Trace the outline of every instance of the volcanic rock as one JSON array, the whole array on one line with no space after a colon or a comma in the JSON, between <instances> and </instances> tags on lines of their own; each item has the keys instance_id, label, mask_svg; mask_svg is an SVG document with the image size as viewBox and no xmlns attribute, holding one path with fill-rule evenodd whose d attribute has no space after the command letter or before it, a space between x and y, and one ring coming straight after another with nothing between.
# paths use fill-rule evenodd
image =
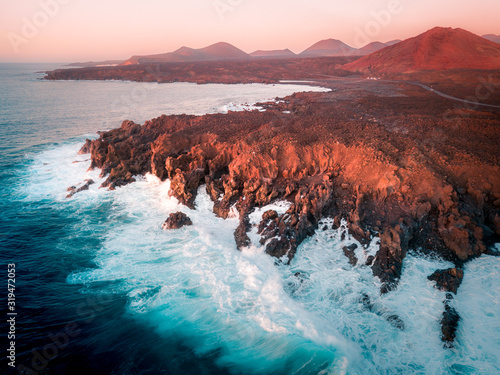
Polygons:
<instances>
[{"instance_id":1,"label":"volcanic rock","mask_svg":"<svg viewBox=\"0 0 500 375\"><path fill-rule=\"evenodd\" d=\"M349 259L349 263L353 266L355 266L357 264L358 260L356 256L354 251L356 250L358 246L355 244L351 244L353 245L345 246L343 247L343 251L345 256Z\"/></svg>"},{"instance_id":2,"label":"volcanic rock","mask_svg":"<svg viewBox=\"0 0 500 375\"><path fill-rule=\"evenodd\" d=\"M188 226L193 225L193 224L190 218L185 214L181 212L177 212L169 215L169 217L162 226L163 229L179 229L183 227L184 226Z\"/></svg>"},{"instance_id":3,"label":"volcanic rock","mask_svg":"<svg viewBox=\"0 0 500 375\"><path fill-rule=\"evenodd\" d=\"M495 203L500 197L499 155L496 130L500 120L497 113L476 111L451 127L443 118L443 113L453 105L450 101L418 92L406 91L406 96L367 96L365 91L348 100L339 100L338 92L296 94L277 104L267 103L265 112L253 111L197 116L180 115L162 116L140 125L125 120L120 128L103 133L90 144L92 168L101 168L101 175L107 178L102 186L112 188L134 181L133 176L151 173L162 180L171 179L171 195L193 209L199 187L203 184L214 203L213 210L219 217L226 218L238 210L240 223L235 233L235 242L239 248L248 246L249 214L255 207L261 207L279 199L288 200L292 206L284 213L267 212L258 226L262 244L268 254L289 262L304 239L314 234L322 217L334 217L337 228L341 218L346 220L350 235L363 244L369 243L374 236L379 237L381 247L371 263L373 274L381 280L383 294L397 287L407 249L412 248L459 263L481 255L486 251L485 241L493 241L500 228L500 214ZM444 143L441 136L428 136L438 130L449 135ZM358 115L364 111L368 119L379 118L375 123ZM376 84L388 92L391 88L386 84ZM410 114L399 115L402 110Z\"/></svg>"},{"instance_id":4,"label":"volcanic rock","mask_svg":"<svg viewBox=\"0 0 500 375\"><path fill-rule=\"evenodd\" d=\"M75 194L82 191L89 190L90 185L94 184L95 183L94 180L90 179L86 179L84 182L78 185L69 187L67 190L69 193L66 197L66 198L70 198Z\"/></svg>"},{"instance_id":5,"label":"volcanic rock","mask_svg":"<svg viewBox=\"0 0 500 375\"><path fill-rule=\"evenodd\" d=\"M402 266L402 261L406 255L406 251L411 233L409 228L398 225L396 227L385 229L380 235L380 248L374 261L372 268L373 274L379 278L383 284L381 291L382 293L386 293L395 288L401 276Z\"/></svg>"},{"instance_id":6,"label":"volcanic rock","mask_svg":"<svg viewBox=\"0 0 500 375\"><path fill-rule=\"evenodd\" d=\"M81 148L78 153L79 155L88 154L91 152L91 148L92 142L90 139L86 139L85 143Z\"/></svg>"},{"instance_id":7,"label":"volcanic rock","mask_svg":"<svg viewBox=\"0 0 500 375\"><path fill-rule=\"evenodd\" d=\"M443 312L443 316L441 321L442 331L442 341L445 343L445 347L449 348L453 348L453 343L456 337L456 333L460 319L460 317L455 308L451 307L448 301L445 301L444 306L445 304L445 311Z\"/></svg>"},{"instance_id":8,"label":"volcanic rock","mask_svg":"<svg viewBox=\"0 0 500 375\"><path fill-rule=\"evenodd\" d=\"M428 277L428 279L436 282L436 288L447 292L444 302L444 306L445 308L441 322L442 336L442 340L447 348L452 348L456 335L457 328L460 320L460 317L455 308L450 305L451 300L453 299L453 295L451 293L456 294L464 275L463 270L454 268L443 270L438 270Z\"/></svg>"},{"instance_id":9,"label":"volcanic rock","mask_svg":"<svg viewBox=\"0 0 500 375\"><path fill-rule=\"evenodd\" d=\"M455 268L450 268L452 269L440 270L435 271L432 275L428 276L428 279L436 282L436 287L442 291L451 292L456 294L459 287L463 279L464 275L463 270Z\"/></svg>"}]
</instances>

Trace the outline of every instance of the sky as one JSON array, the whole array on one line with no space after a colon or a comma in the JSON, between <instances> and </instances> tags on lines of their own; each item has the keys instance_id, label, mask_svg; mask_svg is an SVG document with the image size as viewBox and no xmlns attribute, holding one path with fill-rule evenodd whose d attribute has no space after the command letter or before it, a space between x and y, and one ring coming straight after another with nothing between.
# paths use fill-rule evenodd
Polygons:
<instances>
[{"instance_id":1,"label":"sky","mask_svg":"<svg viewBox=\"0 0 500 375\"><path fill-rule=\"evenodd\" d=\"M352 46L358 48L373 41L387 41L415 36L435 26L459 27L477 34L500 34L500 0L358 0L354 1L320 0L136 0L0 0L0 62L56 62L97 61L109 59L126 59L133 55L139 55L170 52L182 46L200 48L221 41L228 42L249 53L259 49L281 49L288 48L298 53L320 40L330 38L339 39Z\"/></svg>"}]
</instances>

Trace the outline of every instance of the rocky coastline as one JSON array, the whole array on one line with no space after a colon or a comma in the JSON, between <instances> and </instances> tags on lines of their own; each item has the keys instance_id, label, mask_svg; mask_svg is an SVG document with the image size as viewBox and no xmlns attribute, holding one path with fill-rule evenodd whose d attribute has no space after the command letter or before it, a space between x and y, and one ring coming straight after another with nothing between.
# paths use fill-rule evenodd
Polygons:
<instances>
[{"instance_id":1,"label":"rocky coastline","mask_svg":"<svg viewBox=\"0 0 500 375\"><path fill-rule=\"evenodd\" d=\"M433 95L421 89L394 83L368 83L355 87L330 81L331 92L295 94L280 101L262 104L267 111L233 112L200 116L178 115L157 117L141 125L125 120L120 128L101 133L98 139L87 141L80 152L91 154L91 168L99 168L106 179L101 187L112 189L134 182L134 176L151 173L162 180L171 180L170 194L190 208L194 208L197 191L203 184L214 203L213 212L225 219L233 206L239 211L240 223L234 234L236 245L241 248L249 245L250 213L257 207L262 207L276 200L288 200L291 204L287 212L280 215L274 211L265 212L257 229L266 253L285 263L292 261L299 244L317 231L319 221L325 217L333 218L335 228L343 218L348 222L349 233L365 246L374 238L379 238L380 248L376 256L364 260L355 258L353 247L343 249L352 266L369 266L381 282L381 294L397 288L406 254L410 251L441 257L454 263L456 269L429 278L438 282L436 287L456 294L461 282L448 278L463 278L463 264L483 254L496 254L493 244L500 241L500 163L499 140L500 112L493 109L469 110L465 118L457 112L453 102ZM460 315L445 300L443 316L443 341L451 347Z\"/></svg>"}]
</instances>

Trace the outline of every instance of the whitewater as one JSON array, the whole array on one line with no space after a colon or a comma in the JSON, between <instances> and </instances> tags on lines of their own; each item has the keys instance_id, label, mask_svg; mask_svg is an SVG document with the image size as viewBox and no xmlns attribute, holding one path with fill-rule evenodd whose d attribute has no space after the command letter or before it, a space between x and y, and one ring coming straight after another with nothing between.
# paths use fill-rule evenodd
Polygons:
<instances>
[{"instance_id":1,"label":"whitewater","mask_svg":"<svg viewBox=\"0 0 500 375\"><path fill-rule=\"evenodd\" d=\"M94 373L131 374L193 373L232 374L500 374L500 260L487 255L466 264L464 281L452 303L461 316L455 348L445 349L440 339L440 323L445 295L426 278L436 270L454 266L450 262L410 253L404 261L402 279L396 291L380 296L380 284L363 261L378 250L377 238L364 247L348 234L345 223L338 229L332 229L333 219L323 218L315 235L303 241L289 266L265 254L255 229L263 213L270 208L284 213L290 204L280 201L256 210L250 217L252 246L238 251L232 234L239 223L236 210L226 221L215 216L204 186L200 187L193 211L169 196L169 181L161 181L152 175L136 176L136 182L113 191L98 188L103 179L98 170L89 171L89 155L77 155L85 139L95 137L95 131L117 127L125 117L140 122L159 115L179 113L197 114L256 109L255 103L298 92L322 89L299 85L210 85L115 82L44 82L32 67L1 70L12 90L2 94L2 199L3 262L17 262L26 302L19 310L27 325L19 360L29 366L34 348L42 349L52 331L56 332L68 322L77 322L82 333L45 366L50 371L78 366ZM179 211L186 213L195 225L168 232L160 228L170 213ZM96 183L68 200L66 188L91 177ZM360 261L352 267L341 248L357 243L356 256ZM386 319L396 314L404 323L404 329L397 328ZM369 310L363 306L362 297L368 295L375 306Z\"/></svg>"}]
</instances>

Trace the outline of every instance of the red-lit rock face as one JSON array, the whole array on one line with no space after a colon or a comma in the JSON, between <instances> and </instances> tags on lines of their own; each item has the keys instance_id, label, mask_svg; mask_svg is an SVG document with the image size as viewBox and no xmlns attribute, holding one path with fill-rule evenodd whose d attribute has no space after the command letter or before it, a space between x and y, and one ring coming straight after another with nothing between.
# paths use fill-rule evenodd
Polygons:
<instances>
[{"instance_id":1,"label":"red-lit rock face","mask_svg":"<svg viewBox=\"0 0 500 375\"><path fill-rule=\"evenodd\" d=\"M460 264L487 251L484 240L500 234L500 182L497 126L500 122L498 114L477 111L452 128L441 116L453 103L427 94L406 92L409 96L391 97L362 96L348 100L339 100L335 93L313 94L296 94L279 104L268 104L266 112L244 112L199 116L163 116L147 122L142 126L125 121L120 128L104 133L90 145L93 168L101 168L103 176L109 175L102 186L112 188L135 181L132 176L149 172L163 179L171 179L171 194L188 206L193 207L199 186L203 184L214 203L214 213L225 218L234 204L240 213L240 225L234 235L239 247L248 245L249 213L257 206L263 206L276 199L287 199L293 204L284 215L266 215L259 228L268 253L277 257L293 257L298 245L315 231L322 216L334 217L337 224L341 218L347 219L350 233L362 243L367 243L372 236L380 237L380 251L371 265L374 273L383 283L383 293L394 287L401 274L402 262L409 248L437 254ZM446 132L450 137L436 136L440 131ZM90 149L87 143L83 151Z\"/></svg>"},{"instance_id":2,"label":"red-lit rock face","mask_svg":"<svg viewBox=\"0 0 500 375\"><path fill-rule=\"evenodd\" d=\"M400 73L427 70L472 69L500 69L500 45L461 29L456 29L436 27L416 37L408 39L395 45L385 48L346 65L342 68L352 71L382 73Z\"/></svg>"}]
</instances>

